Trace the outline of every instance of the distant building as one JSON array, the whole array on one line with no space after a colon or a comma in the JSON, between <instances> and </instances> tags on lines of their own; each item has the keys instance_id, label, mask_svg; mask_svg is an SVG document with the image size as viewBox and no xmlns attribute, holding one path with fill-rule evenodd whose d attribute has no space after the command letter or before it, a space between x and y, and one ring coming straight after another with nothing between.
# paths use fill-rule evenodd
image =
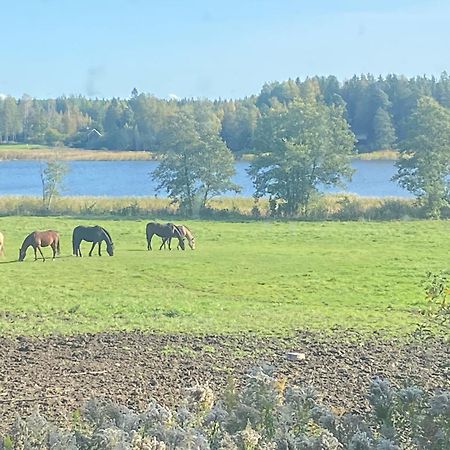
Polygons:
<instances>
[{"instance_id":1,"label":"distant building","mask_svg":"<svg viewBox=\"0 0 450 450\"><path fill-rule=\"evenodd\" d=\"M102 137L102 133L100 133L97 129L93 128L88 133L88 139L90 139L92 137L96 138L97 137Z\"/></svg>"}]
</instances>

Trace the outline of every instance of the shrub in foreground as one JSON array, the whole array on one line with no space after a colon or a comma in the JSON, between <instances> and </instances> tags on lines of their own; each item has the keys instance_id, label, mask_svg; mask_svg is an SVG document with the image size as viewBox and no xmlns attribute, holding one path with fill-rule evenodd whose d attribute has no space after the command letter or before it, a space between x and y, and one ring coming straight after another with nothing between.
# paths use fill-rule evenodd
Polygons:
<instances>
[{"instance_id":1,"label":"shrub in foreground","mask_svg":"<svg viewBox=\"0 0 450 450\"><path fill-rule=\"evenodd\" d=\"M0 449L103 449L107 450L168 449L307 449L390 450L411 449L448 450L450 446L450 392L438 392L431 395L414 385L401 389L394 389L388 381L377 378L370 385L368 399L371 409L364 416L351 414L338 414L321 405L313 389L287 386L285 379L276 379L269 368L257 368L249 374L246 385L238 393L231 383L220 400L215 400L213 392L206 386L196 386L188 391L184 403L174 411L151 400L146 410L140 413L114 403L95 400L89 401L82 410L80 418L70 428L62 429L53 425L36 412L26 419L17 419L9 434L0 440Z\"/></svg>"}]
</instances>

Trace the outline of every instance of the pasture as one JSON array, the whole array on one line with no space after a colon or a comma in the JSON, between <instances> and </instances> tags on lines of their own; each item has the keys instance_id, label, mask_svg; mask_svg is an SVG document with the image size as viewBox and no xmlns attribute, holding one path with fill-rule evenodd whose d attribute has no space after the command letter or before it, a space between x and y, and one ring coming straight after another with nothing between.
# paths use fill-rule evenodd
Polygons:
<instances>
[{"instance_id":1,"label":"pasture","mask_svg":"<svg viewBox=\"0 0 450 450\"><path fill-rule=\"evenodd\" d=\"M362 332L381 330L390 335L402 335L413 330L421 320L420 310L426 306L422 282L427 271L439 271L448 267L450 221L352 222L278 222L264 221L243 223L176 220L189 225L196 237L196 251L157 251L160 240L154 237L153 252L146 251L145 226L149 220L103 219L84 219L64 217L0 217L0 229L5 237L5 256L0 258L0 334L4 335L90 332L137 329L162 332L233 333L252 331L263 334L288 334L299 329L329 331L335 328L352 329ZM107 256L104 245L102 257L87 255L91 244L82 243L84 258L72 257L71 235L74 226L100 224L111 233L115 246L114 257ZM61 233L61 257L35 262L31 248L24 262L17 262L19 248L25 236L33 230L52 228ZM50 248L42 248L46 257L51 255Z\"/></svg>"}]
</instances>

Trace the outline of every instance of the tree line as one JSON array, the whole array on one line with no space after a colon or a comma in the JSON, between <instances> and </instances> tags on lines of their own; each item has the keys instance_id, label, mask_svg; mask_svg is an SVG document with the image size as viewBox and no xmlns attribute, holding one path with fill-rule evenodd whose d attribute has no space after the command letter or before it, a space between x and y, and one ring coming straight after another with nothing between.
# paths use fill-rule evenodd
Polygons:
<instances>
[{"instance_id":1,"label":"tree line","mask_svg":"<svg viewBox=\"0 0 450 450\"><path fill-rule=\"evenodd\" d=\"M159 99L152 95L139 93L135 88L128 99L92 99L81 96L59 97L55 99L36 99L24 94L20 99L10 97L0 98L0 142L14 142L44 144L49 145L64 144L72 147L135 150L165 151L164 144L168 118L179 112L194 114L200 110L212 120L220 123L219 135L233 153L253 152L257 144L255 133L258 120L268 109L281 105L287 105L295 99L316 99L328 105L338 105L344 109L344 116L356 138L356 149L361 152L395 148L399 142L407 137L407 118L413 111L419 98L425 96L433 98L442 106L450 109L450 77L445 72L439 77L420 76L409 78L393 74L385 76L359 75L341 83L335 76L325 76L266 83L258 95L232 100L216 100L194 99L170 100Z\"/></svg>"},{"instance_id":2,"label":"tree line","mask_svg":"<svg viewBox=\"0 0 450 450\"><path fill-rule=\"evenodd\" d=\"M100 147L123 149L129 145L135 149L147 148L161 152L161 163L152 175L158 183L158 190L163 191L189 215L206 207L210 198L228 191L239 191L239 187L232 182L234 152L251 151L254 155L249 170L255 189L255 201L264 196L269 198L272 214L282 216L307 215L310 203L323 185L335 186L342 185L352 176L351 160L358 148L399 148L396 181L417 197L430 216L437 217L450 203L450 109L450 87L448 75L444 73L439 79L420 77L408 79L394 75L376 79L370 76L355 77L341 85L335 77L318 77L267 84L258 96L235 101L181 100L161 100L146 94L139 94L135 88L129 99L91 100L81 97L59 98L55 100L39 100L26 97L17 101L9 96L1 101L0 124L3 140L30 140L55 144L67 133L66 145L95 148ZM52 167L43 176L43 186L49 186L50 200L57 190ZM55 162L59 179L63 172Z\"/></svg>"}]
</instances>

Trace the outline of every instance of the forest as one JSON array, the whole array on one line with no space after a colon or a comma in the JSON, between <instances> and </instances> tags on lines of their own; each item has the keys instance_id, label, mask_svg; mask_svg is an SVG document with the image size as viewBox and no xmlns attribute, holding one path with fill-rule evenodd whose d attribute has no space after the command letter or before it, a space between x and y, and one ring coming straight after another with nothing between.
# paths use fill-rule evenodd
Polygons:
<instances>
[{"instance_id":1,"label":"forest","mask_svg":"<svg viewBox=\"0 0 450 450\"><path fill-rule=\"evenodd\" d=\"M215 123L226 146L236 155L253 152L258 143L255 134L258 119L271 110L288 105L295 99L312 99L330 106L336 105L343 109L345 118L356 138L357 152L370 152L376 150L396 148L399 142L408 138L407 118L415 109L419 98L425 96L434 98L443 107L450 108L450 76L444 72L439 77L429 76L408 77L393 74L379 77L370 74L356 75L346 81L340 81L334 76L314 76L302 80L298 78L280 82L267 82L258 94L240 99L160 99L148 93L140 93L135 87L127 99L88 98L83 96L65 96L49 99L38 99L25 94L20 98L5 96L0 97L0 143L11 142L51 145L65 145L70 147L95 149L164 151L168 120L180 112Z\"/></svg>"}]
</instances>

